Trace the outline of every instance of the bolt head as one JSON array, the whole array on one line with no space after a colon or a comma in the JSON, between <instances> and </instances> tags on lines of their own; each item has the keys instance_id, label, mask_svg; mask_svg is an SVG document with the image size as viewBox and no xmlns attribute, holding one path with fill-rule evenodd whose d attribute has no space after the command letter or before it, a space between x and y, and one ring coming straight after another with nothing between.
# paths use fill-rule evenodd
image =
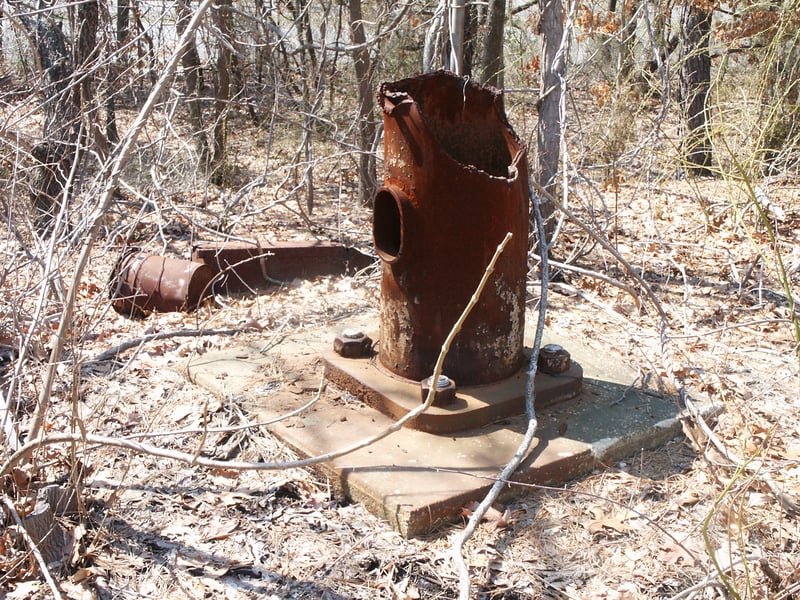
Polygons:
<instances>
[{"instance_id":1,"label":"bolt head","mask_svg":"<svg viewBox=\"0 0 800 600\"><path fill-rule=\"evenodd\" d=\"M451 384L451 380L445 375L439 375L436 381L436 388L439 389L447 388Z\"/></svg>"},{"instance_id":2,"label":"bolt head","mask_svg":"<svg viewBox=\"0 0 800 600\"><path fill-rule=\"evenodd\" d=\"M457 388L455 381L444 375L440 375L436 381L434 392L433 406L441 407L451 404L455 401ZM433 387L434 382L432 377L428 377L420 382L421 395L421 399L423 403L427 400L429 390Z\"/></svg>"},{"instance_id":3,"label":"bolt head","mask_svg":"<svg viewBox=\"0 0 800 600\"><path fill-rule=\"evenodd\" d=\"M542 347L540 350L537 362L539 370L546 374L557 375L568 371L571 365L571 356L563 347L557 344L549 344Z\"/></svg>"},{"instance_id":4,"label":"bolt head","mask_svg":"<svg viewBox=\"0 0 800 600\"><path fill-rule=\"evenodd\" d=\"M540 352L551 354L560 352L564 350L562 346L558 344L547 344L541 348Z\"/></svg>"},{"instance_id":5,"label":"bolt head","mask_svg":"<svg viewBox=\"0 0 800 600\"><path fill-rule=\"evenodd\" d=\"M373 343L372 339L361 331L356 329L345 329L334 337L333 349L336 353L345 358L365 358L371 356Z\"/></svg>"}]
</instances>

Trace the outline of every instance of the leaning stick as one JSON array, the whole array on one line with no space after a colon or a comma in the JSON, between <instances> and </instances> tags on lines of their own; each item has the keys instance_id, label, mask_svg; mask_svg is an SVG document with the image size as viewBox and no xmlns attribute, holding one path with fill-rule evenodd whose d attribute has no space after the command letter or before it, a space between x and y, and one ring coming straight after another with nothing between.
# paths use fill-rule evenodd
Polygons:
<instances>
[{"instance_id":1,"label":"leaning stick","mask_svg":"<svg viewBox=\"0 0 800 600\"><path fill-rule=\"evenodd\" d=\"M525 398L526 402L527 425L525 433L515 453L500 473L497 479L478 506L473 512L465 528L455 541L452 549L453 559L459 575L459 600L470 600L470 583L469 572L463 557L463 547L471 537L479 524L504 487L508 486L508 481L532 448L538 423L534 405L535 397L535 379L538 357L544 329L547 306L547 288L549 276L549 266L548 257L549 249L544 236L544 224L539 203L534 201L534 209L538 231L542 244L540 300L537 327L528 372Z\"/></svg>"},{"instance_id":2,"label":"leaning stick","mask_svg":"<svg viewBox=\"0 0 800 600\"><path fill-rule=\"evenodd\" d=\"M200 24L204 14L211 6L214 0L202 0L185 30L178 43L178 48L167 62L161 76L154 86L146 102L123 139L115 156L102 171L107 180L96 207L90 218L90 224L81 247L71 280L51 352L49 362L44 376L36 410L30 426L29 437L34 438L39 436L43 427L46 413L50 404L50 397L69 331L73 325L73 316L78 289L102 221L113 201L115 192L123 170L129 159L139 135L157 103L163 91L172 77L186 46Z\"/></svg>"}]
</instances>

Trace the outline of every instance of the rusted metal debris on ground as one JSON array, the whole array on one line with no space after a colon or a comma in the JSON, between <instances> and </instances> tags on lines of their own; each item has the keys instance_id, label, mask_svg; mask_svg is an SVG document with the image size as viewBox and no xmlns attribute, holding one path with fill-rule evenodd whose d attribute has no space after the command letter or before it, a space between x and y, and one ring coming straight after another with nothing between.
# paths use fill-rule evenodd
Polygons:
<instances>
[{"instance_id":1,"label":"rusted metal debris on ground","mask_svg":"<svg viewBox=\"0 0 800 600\"><path fill-rule=\"evenodd\" d=\"M129 317L142 318L154 311L160 312L193 311L206 298L214 294L252 293L264 287L299 279L352 274L374 263L372 258L356 249L324 241L302 242L249 243L239 242L200 242L193 248L192 260L149 255L136 248L125 248L112 273L110 284L110 298L116 311Z\"/></svg>"},{"instance_id":2,"label":"rusted metal debris on ground","mask_svg":"<svg viewBox=\"0 0 800 600\"><path fill-rule=\"evenodd\" d=\"M134 248L130 248L125 251L117 262L111 276L110 293L114 309L121 314L136 318L142 318L154 311L162 312L193 311L211 292L211 283L214 277L212 270L204 263L143 253Z\"/></svg>"},{"instance_id":3,"label":"rusted metal debris on ground","mask_svg":"<svg viewBox=\"0 0 800 600\"><path fill-rule=\"evenodd\" d=\"M228 293L248 292L271 284L290 282L295 279L311 279L322 276L350 275L373 264L373 258L354 248L325 241L255 243L239 242L203 242L194 246L191 259L207 264L219 278L215 283L215 289Z\"/></svg>"}]
</instances>

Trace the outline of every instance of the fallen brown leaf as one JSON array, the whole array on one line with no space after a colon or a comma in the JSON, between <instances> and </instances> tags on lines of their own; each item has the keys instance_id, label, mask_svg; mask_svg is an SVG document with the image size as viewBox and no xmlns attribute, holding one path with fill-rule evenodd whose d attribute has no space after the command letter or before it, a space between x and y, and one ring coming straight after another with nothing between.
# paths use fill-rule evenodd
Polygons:
<instances>
[{"instance_id":1,"label":"fallen brown leaf","mask_svg":"<svg viewBox=\"0 0 800 600\"><path fill-rule=\"evenodd\" d=\"M509 525L511 514L508 508L501 512L493 507L490 507L486 512L481 522L485 522L490 526L495 529L505 528ZM473 501L462 508L462 516L469 519L480 504Z\"/></svg>"},{"instance_id":2,"label":"fallen brown leaf","mask_svg":"<svg viewBox=\"0 0 800 600\"><path fill-rule=\"evenodd\" d=\"M590 509L595 519L595 520L588 525L587 529L593 535L603 532L607 529L613 530L619 533L623 533L635 529L624 521L629 517L610 514L606 514L603 510L598 507L594 507Z\"/></svg>"},{"instance_id":3,"label":"fallen brown leaf","mask_svg":"<svg viewBox=\"0 0 800 600\"><path fill-rule=\"evenodd\" d=\"M688 489L678 497L677 502L678 506L685 507L692 506L698 503L702 499L700 495L696 490L692 489Z\"/></svg>"},{"instance_id":4,"label":"fallen brown leaf","mask_svg":"<svg viewBox=\"0 0 800 600\"><path fill-rule=\"evenodd\" d=\"M700 542L692 539L686 539L678 543L672 539L667 539L659 548L659 559L666 564L676 565L694 566L698 564L697 556L703 555L704 549ZM681 539L676 535L676 539Z\"/></svg>"},{"instance_id":5,"label":"fallen brown leaf","mask_svg":"<svg viewBox=\"0 0 800 600\"><path fill-rule=\"evenodd\" d=\"M220 519L212 519L209 523L203 541L209 541L226 539L238 528L238 522L234 520Z\"/></svg>"}]
</instances>

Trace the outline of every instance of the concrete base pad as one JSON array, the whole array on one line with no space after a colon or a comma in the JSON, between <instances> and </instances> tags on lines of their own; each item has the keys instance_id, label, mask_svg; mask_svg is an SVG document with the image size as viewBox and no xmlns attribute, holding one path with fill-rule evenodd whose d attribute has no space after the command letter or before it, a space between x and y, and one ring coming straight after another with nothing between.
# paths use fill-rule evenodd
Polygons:
<instances>
[{"instance_id":1,"label":"concrete base pad","mask_svg":"<svg viewBox=\"0 0 800 600\"><path fill-rule=\"evenodd\" d=\"M348 497L363 504L388 521L405 536L417 536L459 516L464 505L485 495L494 478L516 451L528 422L522 415L476 429L446 434L435 434L404 428L361 450L319 465L336 487ZM608 356L588 349L569 339L553 340L566 348L583 368L583 386L579 397L538 410L537 441L513 479L521 482L557 485L645 449L657 446L680 432L680 410L673 398L633 386L637 375L625 366L609 360ZM299 334L273 348L253 344L233 350L196 356L185 369L190 380L220 395L243 403L262 420L278 417L308 403L319 387L324 366L321 355L331 344L336 330ZM334 451L376 434L393 423L391 418L354 399L350 393L329 386L318 401L300 416L284 419L269 429L302 456L314 456ZM524 493L525 487L509 487L509 494ZM369 323L347 323L369 329Z\"/></svg>"}]
</instances>

